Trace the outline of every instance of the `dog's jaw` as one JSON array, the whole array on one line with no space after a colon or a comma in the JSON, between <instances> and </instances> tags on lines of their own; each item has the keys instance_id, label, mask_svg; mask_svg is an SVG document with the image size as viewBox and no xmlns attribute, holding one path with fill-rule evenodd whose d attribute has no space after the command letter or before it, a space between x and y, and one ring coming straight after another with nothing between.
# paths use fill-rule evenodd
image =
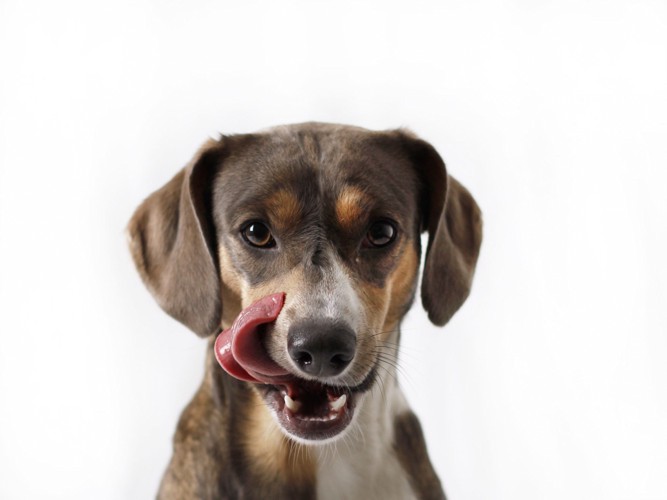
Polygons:
<instances>
[{"instance_id":1,"label":"dog's jaw","mask_svg":"<svg viewBox=\"0 0 667 500\"><path fill-rule=\"evenodd\" d=\"M257 386L259 392L281 430L286 436L299 443L308 445L329 443L344 437L354 423L368 393L375 386L378 370L374 368L362 382L355 386L334 386L308 381L295 379L289 384L274 386L269 385Z\"/></svg>"},{"instance_id":2,"label":"dog's jaw","mask_svg":"<svg viewBox=\"0 0 667 500\"><path fill-rule=\"evenodd\" d=\"M357 413L357 409L363 399L363 394L344 393L337 396L327 392L326 399L322 404L323 412L316 414L309 414L301 411L304 404L298 400L292 400L285 389L271 388L261 388L263 398L272 415L282 432L289 438L301 444L309 445L330 443L344 436L354 421Z\"/></svg>"}]
</instances>

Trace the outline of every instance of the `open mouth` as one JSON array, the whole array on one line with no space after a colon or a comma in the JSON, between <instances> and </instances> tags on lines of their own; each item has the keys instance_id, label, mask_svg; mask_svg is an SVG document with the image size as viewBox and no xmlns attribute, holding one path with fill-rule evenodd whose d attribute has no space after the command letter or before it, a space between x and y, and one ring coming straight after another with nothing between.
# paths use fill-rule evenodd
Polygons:
<instances>
[{"instance_id":1,"label":"open mouth","mask_svg":"<svg viewBox=\"0 0 667 500\"><path fill-rule=\"evenodd\" d=\"M360 394L371 388L377 372L372 369L362 383L354 387L330 385L297 377L280 366L270 358L261 341L260 327L276 320L284 303L284 292L262 298L242 311L231 327L220 334L215 343L215 357L226 372L239 379L255 383L267 406L271 409L279 423L288 434L306 441L320 441L335 437L348 427L352 421Z\"/></svg>"},{"instance_id":2,"label":"open mouth","mask_svg":"<svg viewBox=\"0 0 667 500\"><path fill-rule=\"evenodd\" d=\"M269 384L260 386L260 391L266 403L273 411L278 421L289 434L305 440L323 440L333 438L342 432L352 421L359 396L371 387L376 375L376 370L372 370L362 383L354 387L328 385L296 378L281 384L275 385Z\"/></svg>"}]
</instances>

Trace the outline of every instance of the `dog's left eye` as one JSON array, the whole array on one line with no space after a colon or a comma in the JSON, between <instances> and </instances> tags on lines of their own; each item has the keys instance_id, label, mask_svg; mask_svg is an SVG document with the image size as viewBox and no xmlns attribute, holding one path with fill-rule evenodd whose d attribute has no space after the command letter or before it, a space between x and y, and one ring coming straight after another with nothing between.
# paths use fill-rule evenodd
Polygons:
<instances>
[{"instance_id":1,"label":"dog's left eye","mask_svg":"<svg viewBox=\"0 0 667 500\"><path fill-rule=\"evenodd\" d=\"M243 239L253 246L261 248L269 248L275 246L275 241L269 228L264 224L260 222L252 222L243 227L242 232Z\"/></svg>"},{"instance_id":2,"label":"dog's left eye","mask_svg":"<svg viewBox=\"0 0 667 500\"><path fill-rule=\"evenodd\" d=\"M365 242L366 246L375 247L383 247L388 245L394 241L396 234L396 229L394 225L387 221L377 221L371 225L367 233Z\"/></svg>"}]
</instances>

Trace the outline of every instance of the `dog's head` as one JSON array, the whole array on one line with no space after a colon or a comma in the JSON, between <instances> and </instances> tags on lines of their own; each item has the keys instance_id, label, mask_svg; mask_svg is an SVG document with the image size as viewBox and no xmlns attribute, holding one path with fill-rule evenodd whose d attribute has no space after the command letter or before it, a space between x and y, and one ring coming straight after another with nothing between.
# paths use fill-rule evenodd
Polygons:
<instances>
[{"instance_id":1,"label":"dog's head","mask_svg":"<svg viewBox=\"0 0 667 500\"><path fill-rule=\"evenodd\" d=\"M481 242L481 212L467 190L447 174L444 163L432 146L404 131L375 132L353 127L310 123L271 129L260 133L225 137L205 144L189 165L139 207L129 225L130 247L140 275L163 309L201 336L209 336L232 324L241 311L275 293L285 293L272 318L255 335L261 339L262 354L282 375L255 385L284 431L295 439L310 442L334 438L348 427L365 392L374 385L380 371L395 363L398 327L414 298L421 255L420 233L429 231L421 290L422 302L433 324L444 325L467 299Z\"/></svg>"}]
</instances>

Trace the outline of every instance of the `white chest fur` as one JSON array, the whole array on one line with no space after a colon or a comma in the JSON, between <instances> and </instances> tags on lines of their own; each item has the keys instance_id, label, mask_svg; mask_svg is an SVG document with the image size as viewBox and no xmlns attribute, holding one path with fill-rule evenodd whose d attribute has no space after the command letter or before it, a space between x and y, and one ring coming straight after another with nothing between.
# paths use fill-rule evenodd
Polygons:
<instances>
[{"instance_id":1,"label":"white chest fur","mask_svg":"<svg viewBox=\"0 0 667 500\"><path fill-rule=\"evenodd\" d=\"M405 473L393 451L394 416L408 409L404 396L396 385L386 391L380 391L376 388L369 393L357 410L357 419L348 433L341 439L317 449L316 453L318 462L317 479L317 500L360 500L389 500L393 499L402 500L414 498Z\"/></svg>"}]
</instances>

